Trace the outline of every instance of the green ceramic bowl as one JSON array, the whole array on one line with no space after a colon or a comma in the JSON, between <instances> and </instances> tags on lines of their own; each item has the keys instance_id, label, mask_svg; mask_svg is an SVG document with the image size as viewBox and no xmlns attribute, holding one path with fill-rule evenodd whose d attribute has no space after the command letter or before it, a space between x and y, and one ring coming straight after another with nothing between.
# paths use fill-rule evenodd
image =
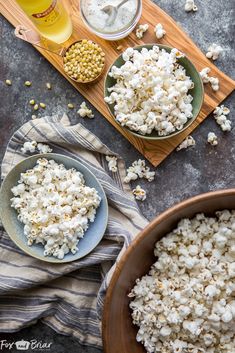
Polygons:
<instances>
[{"instance_id":1,"label":"green ceramic bowl","mask_svg":"<svg viewBox=\"0 0 235 353\"><path fill-rule=\"evenodd\" d=\"M178 61L185 69L187 74L191 79L194 83L194 88L188 92L193 96L192 107L193 105L193 117L187 121L182 130L174 132L166 136L159 136L156 130L150 134L146 135L142 135L138 133L133 131L126 127L122 127L132 134L138 137L143 139L154 140L161 140L165 139L170 138L179 134L190 126L197 117L201 109L203 103L204 97L204 89L202 81L200 75L195 67L190 60L186 57L178 59ZM105 79L104 92L105 97L110 95L108 88L112 87L116 83L115 79L109 76L109 73L113 65L120 67L125 63L123 59L121 54L110 67L108 71ZM139 51L143 48L151 49L152 47L157 45L161 49L165 49L168 53L174 48L163 45L157 44L147 44L134 47L134 49ZM111 105L107 104L108 108L115 120L114 109L114 104Z\"/></svg>"},{"instance_id":2,"label":"green ceramic bowl","mask_svg":"<svg viewBox=\"0 0 235 353\"><path fill-rule=\"evenodd\" d=\"M16 165L8 174L3 181L0 193L0 215L4 228L13 242L22 250L29 255L46 262L59 263L71 262L85 256L95 248L101 240L104 234L107 225L108 217L108 205L105 193L101 185L93 173L86 167L78 161L72 158L63 155L52 153L47 154L40 154L34 155L25 159ZM86 185L95 188L101 198L101 203L97 210L95 220L94 222L89 224L89 228L85 233L83 238L79 240L78 247L79 249L76 254L69 253L61 260L52 256L44 256L43 254L44 248L42 244L33 244L32 246L28 246L26 237L23 232L23 224L18 219L16 210L12 208L10 200L13 196L11 188L16 185L21 173L34 167L38 158L54 159L59 164L64 164L67 169L74 168L82 173L84 177Z\"/></svg>"}]
</instances>

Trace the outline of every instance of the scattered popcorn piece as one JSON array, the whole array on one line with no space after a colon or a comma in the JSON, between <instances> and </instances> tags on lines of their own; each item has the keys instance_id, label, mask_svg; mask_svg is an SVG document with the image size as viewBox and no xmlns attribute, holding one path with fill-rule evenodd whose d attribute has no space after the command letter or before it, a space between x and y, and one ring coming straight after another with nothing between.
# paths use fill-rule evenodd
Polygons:
<instances>
[{"instance_id":1,"label":"scattered popcorn piece","mask_svg":"<svg viewBox=\"0 0 235 353\"><path fill-rule=\"evenodd\" d=\"M108 167L110 171L115 172L113 173L117 172L117 157L113 156L107 156L105 157L108 163Z\"/></svg>"},{"instance_id":2,"label":"scattered popcorn piece","mask_svg":"<svg viewBox=\"0 0 235 353\"><path fill-rule=\"evenodd\" d=\"M109 76L115 79L115 84L108 89L109 93L104 99L107 104L114 104L114 111L115 119L123 126L142 135L147 135L155 131L161 136L166 136L176 131L182 130L187 121L193 116L191 103L193 99L189 92L194 86L194 84L189 76L187 76L185 69L176 60L185 55L175 48L169 53L161 49L157 45L149 49L143 48L140 52L130 47L123 52L122 57L125 62L121 67L112 66Z\"/></svg>"},{"instance_id":3,"label":"scattered popcorn piece","mask_svg":"<svg viewBox=\"0 0 235 353\"><path fill-rule=\"evenodd\" d=\"M231 131L232 127L231 126L231 121L228 119L225 121L221 124L220 124L222 131L226 132L227 131ZM221 117L216 121L218 122L223 118Z\"/></svg>"},{"instance_id":4,"label":"scattered popcorn piece","mask_svg":"<svg viewBox=\"0 0 235 353\"><path fill-rule=\"evenodd\" d=\"M31 82L29 81L25 81L24 85L25 83L25 86L29 86L27 87L31 86Z\"/></svg>"},{"instance_id":5,"label":"scattered popcorn piece","mask_svg":"<svg viewBox=\"0 0 235 353\"><path fill-rule=\"evenodd\" d=\"M231 120L228 119L227 116L230 112L230 111L228 108L223 105L217 107L216 108L213 113L216 121L219 126L221 127L222 131L226 132L227 131L231 131L232 127L231 126Z\"/></svg>"},{"instance_id":6,"label":"scattered popcorn piece","mask_svg":"<svg viewBox=\"0 0 235 353\"><path fill-rule=\"evenodd\" d=\"M213 132L209 132L208 135L207 139L208 143L212 145L212 146L216 146L218 144L218 140L217 135Z\"/></svg>"},{"instance_id":7,"label":"scattered popcorn piece","mask_svg":"<svg viewBox=\"0 0 235 353\"><path fill-rule=\"evenodd\" d=\"M49 146L49 145L41 143L37 143L36 141L26 141L21 149L21 151L24 153L29 152L34 153L37 148L39 152L45 154L43 153L48 153L52 152L52 150ZM36 115L32 115L32 119L36 119L37 118Z\"/></svg>"},{"instance_id":8,"label":"scattered popcorn piece","mask_svg":"<svg viewBox=\"0 0 235 353\"><path fill-rule=\"evenodd\" d=\"M69 109L74 109L74 105L72 103L68 103L67 105Z\"/></svg>"},{"instance_id":9,"label":"scattered popcorn piece","mask_svg":"<svg viewBox=\"0 0 235 353\"><path fill-rule=\"evenodd\" d=\"M18 184L11 189L14 196L11 200L11 205L18 213L18 220L24 224L24 233L30 247L33 243L40 244L44 247L44 256L53 256L59 259L63 259L66 254L70 252L74 255L78 250L78 241L83 238L90 222L94 222L97 208L99 207L101 199L96 190L86 185L83 175L75 169L66 169L63 164L58 164L53 160L47 160L45 157L37 160L36 165L31 169L21 174Z\"/></svg>"},{"instance_id":10,"label":"scattered popcorn piece","mask_svg":"<svg viewBox=\"0 0 235 353\"><path fill-rule=\"evenodd\" d=\"M77 112L81 117L85 117L92 118L94 117L94 114L93 114L91 109L88 108L85 102L82 102L81 106L80 104L80 108Z\"/></svg>"},{"instance_id":11,"label":"scattered popcorn piece","mask_svg":"<svg viewBox=\"0 0 235 353\"><path fill-rule=\"evenodd\" d=\"M196 143L194 139L190 134L189 136L187 136L183 142L176 148L176 151L179 151L183 149L186 149L191 146L194 146Z\"/></svg>"},{"instance_id":12,"label":"scattered popcorn piece","mask_svg":"<svg viewBox=\"0 0 235 353\"><path fill-rule=\"evenodd\" d=\"M210 77L210 81L209 81L213 90L216 91L220 90L219 89L219 79L214 77Z\"/></svg>"},{"instance_id":13,"label":"scattered popcorn piece","mask_svg":"<svg viewBox=\"0 0 235 353\"><path fill-rule=\"evenodd\" d=\"M200 73L200 75L202 79L203 83L210 83L212 88L214 91L218 91L219 89L219 79L215 77L211 77L208 75L211 70L211 69L207 67L203 69L202 69Z\"/></svg>"},{"instance_id":14,"label":"scattered popcorn piece","mask_svg":"<svg viewBox=\"0 0 235 353\"><path fill-rule=\"evenodd\" d=\"M11 86L12 85L12 81L8 79L5 80L6 85Z\"/></svg>"},{"instance_id":15,"label":"scattered popcorn piece","mask_svg":"<svg viewBox=\"0 0 235 353\"><path fill-rule=\"evenodd\" d=\"M46 84L47 89L50 90L51 90L52 87L50 83L48 81Z\"/></svg>"},{"instance_id":16,"label":"scattered popcorn piece","mask_svg":"<svg viewBox=\"0 0 235 353\"><path fill-rule=\"evenodd\" d=\"M23 148L22 146L21 151L24 153L31 152L31 153L35 152L37 146L37 142L35 141L27 141L23 144Z\"/></svg>"},{"instance_id":17,"label":"scattered popcorn piece","mask_svg":"<svg viewBox=\"0 0 235 353\"><path fill-rule=\"evenodd\" d=\"M198 10L198 9L194 1L195 0L186 0L185 7L185 11L187 12L194 11L194 12Z\"/></svg>"},{"instance_id":18,"label":"scattered popcorn piece","mask_svg":"<svg viewBox=\"0 0 235 353\"><path fill-rule=\"evenodd\" d=\"M136 30L136 37L139 39L143 38L145 32L148 30L149 26L148 24L140 24Z\"/></svg>"},{"instance_id":19,"label":"scattered popcorn piece","mask_svg":"<svg viewBox=\"0 0 235 353\"><path fill-rule=\"evenodd\" d=\"M209 75L208 75L211 70L210 68L206 67L199 72L201 73L199 73L203 82L204 83L208 83L210 82L210 78Z\"/></svg>"},{"instance_id":20,"label":"scattered popcorn piece","mask_svg":"<svg viewBox=\"0 0 235 353\"><path fill-rule=\"evenodd\" d=\"M49 146L49 145L41 143L38 143L37 146L38 151L43 154L46 153L51 153L52 151L52 150Z\"/></svg>"},{"instance_id":21,"label":"scattered popcorn piece","mask_svg":"<svg viewBox=\"0 0 235 353\"><path fill-rule=\"evenodd\" d=\"M46 108L46 104L44 103L39 103L40 107L44 109Z\"/></svg>"},{"instance_id":22,"label":"scattered popcorn piece","mask_svg":"<svg viewBox=\"0 0 235 353\"><path fill-rule=\"evenodd\" d=\"M37 118L37 116L33 114L31 117L32 119L33 120Z\"/></svg>"},{"instance_id":23,"label":"scattered popcorn piece","mask_svg":"<svg viewBox=\"0 0 235 353\"><path fill-rule=\"evenodd\" d=\"M235 288L234 280L235 276L235 210L217 211L213 217L208 217L203 214L198 214L190 219L183 219L179 222L177 227L155 244L154 254L157 260L152 266L148 274L137 280L135 286L128 295L131 299L130 306L132 313L133 323L138 326L137 341L142 343L148 353L230 353L235 352L235 302L234 298Z\"/></svg>"},{"instance_id":24,"label":"scattered popcorn piece","mask_svg":"<svg viewBox=\"0 0 235 353\"><path fill-rule=\"evenodd\" d=\"M216 116L224 115L228 115L230 113L230 109L226 107L223 105L219 106L217 106L214 111L213 114Z\"/></svg>"},{"instance_id":25,"label":"scattered popcorn piece","mask_svg":"<svg viewBox=\"0 0 235 353\"><path fill-rule=\"evenodd\" d=\"M222 54L223 50L221 46L214 43L210 46L209 46L207 54L206 52L206 57L213 60L217 60L221 52Z\"/></svg>"},{"instance_id":26,"label":"scattered popcorn piece","mask_svg":"<svg viewBox=\"0 0 235 353\"><path fill-rule=\"evenodd\" d=\"M153 181L155 176L155 172L154 171L150 171L150 168L145 166L147 165L146 164L144 160L139 159L139 160L133 162L131 166L127 169L127 174L124 180L125 183L129 183L131 180L135 180L138 178L144 178L148 180L149 182Z\"/></svg>"},{"instance_id":27,"label":"scattered popcorn piece","mask_svg":"<svg viewBox=\"0 0 235 353\"><path fill-rule=\"evenodd\" d=\"M142 189L140 185L137 185L135 189L134 188L132 192L136 199L140 201L144 201L146 198L146 191L143 189Z\"/></svg>"},{"instance_id":28,"label":"scattered popcorn piece","mask_svg":"<svg viewBox=\"0 0 235 353\"><path fill-rule=\"evenodd\" d=\"M166 32L163 27L161 23L158 23L155 27L154 31L157 38L159 39L163 38L163 37L166 33Z\"/></svg>"}]
</instances>

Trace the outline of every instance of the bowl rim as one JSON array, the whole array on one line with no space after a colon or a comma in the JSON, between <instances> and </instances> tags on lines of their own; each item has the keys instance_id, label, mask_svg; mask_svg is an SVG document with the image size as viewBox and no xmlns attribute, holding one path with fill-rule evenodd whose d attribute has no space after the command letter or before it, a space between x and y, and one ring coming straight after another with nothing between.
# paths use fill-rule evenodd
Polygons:
<instances>
[{"instance_id":1,"label":"bowl rim","mask_svg":"<svg viewBox=\"0 0 235 353\"><path fill-rule=\"evenodd\" d=\"M163 136L151 136L151 134L147 135L142 135L136 132L131 130L127 127L123 126L116 120L114 115L111 110L109 104L105 102L107 108L110 114L114 120L121 128L135 136L142 139L153 141L159 141L169 139L178 135L183 132L187 129L194 123L198 116L201 110L204 101L205 91L203 82L201 77L198 71L193 63L183 51L185 55L184 59L185 58L190 64L195 71L198 76L200 84L200 88L202 92L201 97L200 95L200 100L198 109L197 109L195 117L193 117L188 125L183 127L183 129L176 131L169 135ZM175 48L167 45L155 43L144 43L146 44L133 46L132 48L135 50L145 48L151 46L157 46L161 49L166 49L171 50ZM115 63L115 62L121 58L124 51L123 51L108 68L108 69L105 75L104 82L103 96L106 97L107 83L106 85L107 81L108 75L112 67ZM182 51L177 48L179 51Z\"/></svg>"},{"instance_id":2,"label":"bowl rim","mask_svg":"<svg viewBox=\"0 0 235 353\"><path fill-rule=\"evenodd\" d=\"M84 7L83 0L79 0L79 5L81 17L84 23L89 29L91 31L101 38L112 41L115 36L119 37L121 35L127 31L132 30L136 25L140 18L142 14L142 10L143 6L142 4L143 0L136 0L137 4L137 6L135 14L131 21L129 23L119 30L118 30L111 32L103 32L99 29L92 25L87 19L84 12Z\"/></svg>"},{"instance_id":3,"label":"bowl rim","mask_svg":"<svg viewBox=\"0 0 235 353\"><path fill-rule=\"evenodd\" d=\"M123 268L127 260L131 253L133 248L135 248L137 244L141 243L142 239L146 237L150 231L151 231L159 224L168 217L189 206L196 204L201 201L211 200L220 196L235 196L235 188L228 189L224 189L206 192L189 198L182 201L167 209L161 213L148 224L136 237L125 251L118 263L112 275L105 297L103 310L102 317L102 338L104 353L110 353L108 342L108 336L106 332L109 322L109 314L110 312L109 307L112 302L113 293L115 288L116 283L119 278Z\"/></svg>"},{"instance_id":4,"label":"bowl rim","mask_svg":"<svg viewBox=\"0 0 235 353\"><path fill-rule=\"evenodd\" d=\"M3 226L10 239L25 253L30 256L45 262L58 264L62 264L71 262L79 260L84 257L88 255L89 253L95 249L102 239L106 230L108 222L108 214L109 214L107 197L103 188L101 184L94 174L90 170L89 168L84 165L79 161L71 157L66 156L62 154L56 153L47 153L43 154L35 154L26 158L17 163L8 173L3 180L0 190L0 201L3 196L3 191L7 178L10 173L14 173L15 169L19 166L23 164L27 160L34 159L36 156L36 159L41 158L45 158L56 159L57 156L62 157L70 161L74 161L83 167L95 180L99 186L103 193L102 198L104 205L105 216L103 224L102 232L102 236L99 238L94 247L81 257L77 258L71 259L66 260L66 254L64 259L60 260L56 258L48 257L43 258L36 254L31 254L30 247L26 249L22 247L21 243L18 239L18 237L14 237L8 232L5 220L2 216L3 210L3 202L0 203L0 217Z\"/></svg>"}]
</instances>

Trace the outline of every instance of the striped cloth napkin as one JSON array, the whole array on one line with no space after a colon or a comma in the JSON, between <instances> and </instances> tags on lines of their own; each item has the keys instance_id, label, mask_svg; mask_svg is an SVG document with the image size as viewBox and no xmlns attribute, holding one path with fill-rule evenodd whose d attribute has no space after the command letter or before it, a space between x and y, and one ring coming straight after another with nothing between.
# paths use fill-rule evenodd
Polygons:
<instances>
[{"instance_id":1,"label":"striped cloth napkin","mask_svg":"<svg viewBox=\"0 0 235 353\"><path fill-rule=\"evenodd\" d=\"M9 143L2 164L2 179L6 176L13 166L26 157L20 150L24 142L33 140L49 144L55 153L65 154L79 161L89 168L95 175L104 188L109 204L109 222L103 240L89 255L79 260L64 264L54 264L46 263L25 254L14 244L0 225L0 332L13 332L40 320L58 332L76 337L81 343L98 347L102 347L101 334L101 316L105 293L117 261L139 231L147 225L147 220L141 215L128 185L124 184L125 170L124 162L118 156L118 173L112 173L108 171L108 166L105 155L116 155L94 135L80 124L72 126L65 114L62 118L56 116L43 118L30 121L25 124L14 134Z\"/></svg>"}]
</instances>

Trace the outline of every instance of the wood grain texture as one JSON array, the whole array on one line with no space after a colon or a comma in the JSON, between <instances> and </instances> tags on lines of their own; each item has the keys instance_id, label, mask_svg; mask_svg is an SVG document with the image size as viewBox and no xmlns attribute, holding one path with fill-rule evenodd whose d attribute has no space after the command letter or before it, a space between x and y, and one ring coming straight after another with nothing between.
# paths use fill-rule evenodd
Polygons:
<instances>
[{"instance_id":1,"label":"wood grain texture","mask_svg":"<svg viewBox=\"0 0 235 353\"><path fill-rule=\"evenodd\" d=\"M228 190L221 190L199 195L182 202L164 212L152 221L137 237L128 248L117 265L106 294L102 324L102 333L104 349L104 353L146 353L144 346L136 341L137 327L133 325L131 317L131 311L129 308L130 299L128 295L135 284L135 280L141 277L149 272L151 265L157 260L153 253L155 243L173 229L182 218L192 217L197 213L203 212L208 215L212 215L216 210L231 209L235 209L235 188Z\"/></svg>"},{"instance_id":2,"label":"wood grain texture","mask_svg":"<svg viewBox=\"0 0 235 353\"><path fill-rule=\"evenodd\" d=\"M209 85L205 85L205 97L202 109L198 117L192 125L186 130L180 134L167 140L159 141L147 141L136 137L129 133L118 125L110 114L103 100L103 94L105 73L99 80L91 84L82 85L71 80L65 75L63 70L62 59L58 56L40 49L36 48L82 95L90 101L111 124L121 133L155 166L159 165L183 140L187 136L214 110L216 106L222 102L235 88L235 82L223 73L212 63L207 58L193 42L183 31L175 21L150 0L143 0L143 13L139 23L147 23L151 26L142 40L137 39L134 32L126 38L115 42L106 41L99 38L90 32L84 24L79 13L79 0L64 0L65 5L70 13L73 23L74 29L73 34L69 41L65 43L67 46L76 40L83 38L88 38L97 42L102 46L106 54L107 61L105 71L107 72L108 68L120 53L117 49L118 45L122 45L124 49L128 47L148 43L157 43L153 28L158 22L162 23L167 33L158 43L165 44L182 50L194 64L199 71L203 68L207 66L211 68L211 75L219 78L220 82L220 90L214 93ZM33 27L32 23L13 0L0 0L0 11L5 18L14 26L23 24L28 28Z\"/></svg>"}]
</instances>

